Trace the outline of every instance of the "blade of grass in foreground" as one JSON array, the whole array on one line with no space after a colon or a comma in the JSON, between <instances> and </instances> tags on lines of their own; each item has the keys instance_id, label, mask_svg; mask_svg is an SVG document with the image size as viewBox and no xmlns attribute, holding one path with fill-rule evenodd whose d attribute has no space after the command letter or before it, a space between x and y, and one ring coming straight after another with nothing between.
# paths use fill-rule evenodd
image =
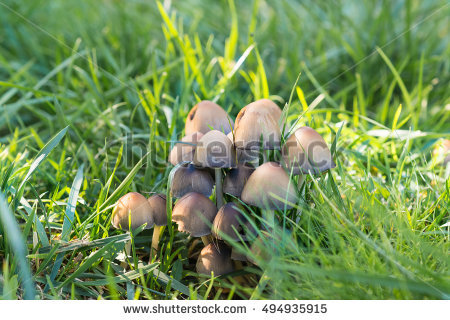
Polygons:
<instances>
[{"instance_id":1,"label":"blade of grass in foreground","mask_svg":"<svg viewBox=\"0 0 450 320\"><path fill-rule=\"evenodd\" d=\"M18 189L17 188L16 199L20 199L22 195L24 185L28 180L33 173L42 162L47 158L49 154L59 143L65 135L69 127L65 127L56 135L43 147L34 160L31 165L25 177L22 181Z\"/></svg>"},{"instance_id":2,"label":"blade of grass in foreground","mask_svg":"<svg viewBox=\"0 0 450 320\"><path fill-rule=\"evenodd\" d=\"M22 279L23 285L25 290L24 295L24 299L31 300L35 298L34 282L32 278L29 264L27 260L26 255L27 250L23 239L21 233L20 229L11 211L9 210L7 202L3 194L0 192L0 220L8 236L8 239L12 248L19 265L20 271L20 276Z\"/></svg>"},{"instance_id":3,"label":"blade of grass in foreground","mask_svg":"<svg viewBox=\"0 0 450 320\"><path fill-rule=\"evenodd\" d=\"M64 241L68 241L72 227L78 195L80 190L83 179L83 173L84 165L81 165L77 172L70 191L68 203L66 209L66 213L64 219L61 238ZM61 252L57 257L55 263L51 272L50 279L53 282L60 267L64 256ZM48 289L48 285L44 290Z\"/></svg>"},{"instance_id":4,"label":"blade of grass in foreground","mask_svg":"<svg viewBox=\"0 0 450 320\"><path fill-rule=\"evenodd\" d=\"M106 201L102 204L98 210L100 212L101 212L111 204L115 202L119 197L128 187L131 183L134 177L141 168L143 165L149 154L147 152L140 160L130 172L127 176L117 188Z\"/></svg>"},{"instance_id":5,"label":"blade of grass in foreground","mask_svg":"<svg viewBox=\"0 0 450 320\"><path fill-rule=\"evenodd\" d=\"M42 162L46 159L49 154L59 143L65 135L68 129L68 127L66 127L63 129L48 142L40 151L31 165L29 170L26 175L19 187L18 190L22 189L24 185L32 174Z\"/></svg>"}]
</instances>

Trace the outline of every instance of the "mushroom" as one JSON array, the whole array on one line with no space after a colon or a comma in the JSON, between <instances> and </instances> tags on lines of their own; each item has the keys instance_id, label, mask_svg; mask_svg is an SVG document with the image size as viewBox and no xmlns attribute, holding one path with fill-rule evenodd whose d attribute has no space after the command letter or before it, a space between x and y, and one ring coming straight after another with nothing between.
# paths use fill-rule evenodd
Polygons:
<instances>
[{"instance_id":1,"label":"mushroom","mask_svg":"<svg viewBox=\"0 0 450 320\"><path fill-rule=\"evenodd\" d=\"M271 100L267 99L260 99L248 104L252 106L260 108L264 108L270 111L270 113L275 120L279 122L280 122L282 114L282 110Z\"/></svg>"},{"instance_id":2,"label":"mushroom","mask_svg":"<svg viewBox=\"0 0 450 320\"><path fill-rule=\"evenodd\" d=\"M271 100L264 99L264 101L258 100L242 108L236 118L235 129L234 128L235 144L236 148L239 149L239 160L253 161L255 157L255 150L259 150L262 142L262 149L267 150L280 149L281 133L279 122L279 118L281 114L281 109L279 112L275 112L276 109L270 104L266 102ZM268 160L264 151L264 161ZM280 109L275 105L278 110Z\"/></svg>"},{"instance_id":3,"label":"mushroom","mask_svg":"<svg viewBox=\"0 0 450 320\"><path fill-rule=\"evenodd\" d=\"M151 212L153 216L154 222L154 228L152 240L152 251L150 255L150 259L158 250L159 240L162 227L167 225L166 199L166 196L163 194L155 194L148 198L148 202L151 208Z\"/></svg>"},{"instance_id":4,"label":"mushroom","mask_svg":"<svg viewBox=\"0 0 450 320\"><path fill-rule=\"evenodd\" d=\"M172 149L169 155L169 161L172 165L176 165L184 161L189 162L193 160L195 150L198 140L204 135L200 132L195 132L182 138L181 142L177 142Z\"/></svg>"},{"instance_id":5,"label":"mushroom","mask_svg":"<svg viewBox=\"0 0 450 320\"><path fill-rule=\"evenodd\" d=\"M185 125L185 135L189 135L195 132L200 132L204 134L208 133L211 129L221 131L227 134L233 129L234 123L229 117L225 110L215 103L211 101L204 100L195 105L190 111L187 117Z\"/></svg>"},{"instance_id":6,"label":"mushroom","mask_svg":"<svg viewBox=\"0 0 450 320\"><path fill-rule=\"evenodd\" d=\"M187 194L177 201L172 212L172 220L178 224L178 230L182 232L186 232L190 234L194 237L200 237L206 246L210 241L211 226L217 213L217 208L211 200L200 193L192 192Z\"/></svg>"},{"instance_id":7,"label":"mushroom","mask_svg":"<svg viewBox=\"0 0 450 320\"><path fill-rule=\"evenodd\" d=\"M220 208L214 220L212 230L212 235L219 240L230 240L236 242L243 240L243 242L256 237L256 232L250 220L241 212L239 207L234 203L230 202ZM235 269L239 270L243 268L242 261L247 261L246 256L240 252L232 245L231 254L231 259L234 263ZM244 279L239 277L242 282Z\"/></svg>"},{"instance_id":8,"label":"mushroom","mask_svg":"<svg viewBox=\"0 0 450 320\"><path fill-rule=\"evenodd\" d=\"M145 224L146 224L146 229L152 228L154 224L154 218L152 212L152 208L144 196L136 192L130 192L120 198L117 202L113 211L111 221L114 228L129 231L133 230ZM130 253L130 242L127 242L125 248L126 254Z\"/></svg>"},{"instance_id":9,"label":"mushroom","mask_svg":"<svg viewBox=\"0 0 450 320\"><path fill-rule=\"evenodd\" d=\"M246 240L250 237L251 239L256 232L253 227L250 220L243 214L235 203L229 202L220 208L214 220L212 227L212 235L216 238L220 240L224 240L228 238L235 241Z\"/></svg>"},{"instance_id":10,"label":"mushroom","mask_svg":"<svg viewBox=\"0 0 450 320\"><path fill-rule=\"evenodd\" d=\"M312 172L313 173L318 173L336 167L330 151L324 139L314 129L305 126L298 129L289 137L283 147L282 152L283 161L287 168L295 175Z\"/></svg>"},{"instance_id":11,"label":"mushroom","mask_svg":"<svg viewBox=\"0 0 450 320\"><path fill-rule=\"evenodd\" d=\"M240 197L245 184L250 176L254 171L254 167L249 164L239 163L236 168L233 168L226 174L223 185L223 191L228 194L230 194L236 197Z\"/></svg>"},{"instance_id":12,"label":"mushroom","mask_svg":"<svg viewBox=\"0 0 450 320\"><path fill-rule=\"evenodd\" d=\"M215 172L216 194L216 202L218 207L222 207L223 203L222 180L222 168L228 168L236 166L236 154L234 149L232 143L225 134L217 130L212 130L205 134L198 143L194 156L194 164L201 167L214 168Z\"/></svg>"},{"instance_id":13,"label":"mushroom","mask_svg":"<svg viewBox=\"0 0 450 320\"><path fill-rule=\"evenodd\" d=\"M196 266L197 273L209 275L213 272L215 276L218 276L233 272L233 265L230 256L231 253L229 248L225 244L221 243L213 244L215 243L210 243L202 249L197 261Z\"/></svg>"},{"instance_id":14,"label":"mushroom","mask_svg":"<svg viewBox=\"0 0 450 320\"><path fill-rule=\"evenodd\" d=\"M292 203L296 203L298 200L298 196L291 180L286 172L278 163L272 162L267 162L256 169L249 178L242 191L241 198L245 203L256 206L262 209L264 213L272 226L274 223L274 215L273 210L281 210L286 207L288 209L292 208Z\"/></svg>"},{"instance_id":15,"label":"mushroom","mask_svg":"<svg viewBox=\"0 0 450 320\"><path fill-rule=\"evenodd\" d=\"M209 172L197 168L192 164L187 164L187 165L178 167L175 172L172 179L170 189L171 187L171 193L174 198L179 198L190 192L197 192L209 197L212 193L214 182Z\"/></svg>"},{"instance_id":16,"label":"mushroom","mask_svg":"<svg viewBox=\"0 0 450 320\"><path fill-rule=\"evenodd\" d=\"M142 225L146 223L147 224L146 229L149 229L153 227L154 223L153 215L151 213L151 208L146 198L142 195L136 192L130 192L120 198L117 203L113 211L112 220L112 224L115 228L129 231L137 228Z\"/></svg>"}]
</instances>

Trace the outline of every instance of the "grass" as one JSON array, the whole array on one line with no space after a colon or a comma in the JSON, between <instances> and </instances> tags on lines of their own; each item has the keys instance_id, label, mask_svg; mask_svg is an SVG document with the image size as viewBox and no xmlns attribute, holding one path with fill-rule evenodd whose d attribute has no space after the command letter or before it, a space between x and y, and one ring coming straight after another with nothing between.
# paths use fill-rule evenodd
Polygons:
<instances>
[{"instance_id":1,"label":"grass","mask_svg":"<svg viewBox=\"0 0 450 320\"><path fill-rule=\"evenodd\" d=\"M449 5L447 1L262 1L215 1L207 4L198 0L157 2L131 1L56 1L0 2L0 261L0 293L2 299L30 298L59 299L237 299L258 298L295 299L446 299L450 298L449 243L450 171L432 151L449 134L450 102L448 87L450 82ZM319 177L308 176L301 190L303 197L295 209L279 212L280 228L276 230L281 240L270 264L261 261L261 268L249 267L243 273L253 274L250 285L243 286L231 278L200 278L193 272L195 260L188 259L188 248L195 242L168 225L163 234L160 262L145 263L152 231L142 231L132 236L112 229L110 221L113 202L128 191L165 192L171 168L164 164L171 142L182 136L184 120L190 108L200 99L215 100L234 117L250 101L268 96L285 109L289 124L311 125L325 137L335 156L337 168ZM117 259L127 240L132 239L133 255L124 271Z\"/></svg>"}]
</instances>

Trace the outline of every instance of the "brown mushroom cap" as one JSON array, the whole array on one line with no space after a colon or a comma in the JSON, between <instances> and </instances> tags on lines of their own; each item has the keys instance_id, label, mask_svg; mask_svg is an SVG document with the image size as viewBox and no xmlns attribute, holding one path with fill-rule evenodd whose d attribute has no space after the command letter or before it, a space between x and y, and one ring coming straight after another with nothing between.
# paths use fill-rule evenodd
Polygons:
<instances>
[{"instance_id":1,"label":"brown mushroom cap","mask_svg":"<svg viewBox=\"0 0 450 320\"><path fill-rule=\"evenodd\" d=\"M241 109L236 118L235 128L234 132L235 136L235 147L239 149L260 149L261 141L261 135L262 137L262 145L264 149L279 149L281 138L281 131L279 125L279 117L278 112L274 112L274 107L272 106L267 107L267 105L259 100L252 103Z\"/></svg>"},{"instance_id":2,"label":"brown mushroom cap","mask_svg":"<svg viewBox=\"0 0 450 320\"><path fill-rule=\"evenodd\" d=\"M253 102L248 105L260 108L265 108L270 111L270 113L275 120L278 121L280 120L282 113L282 111L277 104L275 104L272 100L266 99L261 99Z\"/></svg>"},{"instance_id":3,"label":"brown mushroom cap","mask_svg":"<svg viewBox=\"0 0 450 320\"><path fill-rule=\"evenodd\" d=\"M212 233L214 237L220 240L224 240L222 236L224 234L236 241L240 241L241 237L244 241L249 238L253 238L256 232L248 218L242 213L236 204L229 202L220 208L214 220L212 228Z\"/></svg>"},{"instance_id":4,"label":"brown mushroom cap","mask_svg":"<svg viewBox=\"0 0 450 320\"><path fill-rule=\"evenodd\" d=\"M335 167L330 150L322 137L314 129L305 126L298 129L288 138L282 150L283 156L283 161L287 168L293 172L296 175L309 172L316 173L324 171Z\"/></svg>"},{"instance_id":5,"label":"brown mushroom cap","mask_svg":"<svg viewBox=\"0 0 450 320\"><path fill-rule=\"evenodd\" d=\"M211 233L211 226L217 213L217 209L214 203L210 199L199 193L193 192L187 194L177 201L172 212L172 220L178 224L178 230L182 232L186 232L195 237L200 237L208 235Z\"/></svg>"},{"instance_id":6,"label":"brown mushroom cap","mask_svg":"<svg viewBox=\"0 0 450 320\"><path fill-rule=\"evenodd\" d=\"M166 199L166 196L163 194L155 194L148 198L148 202L151 208L152 215L154 220L154 224L158 226L163 226L167 225Z\"/></svg>"},{"instance_id":7,"label":"brown mushroom cap","mask_svg":"<svg viewBox=\"0 0 450 320\"><path fill-rule=\"evenodd\" d=\"M197 273L209 275L213 272L215 276L223 275L234 271L233 265L230 257L231 253L229 248L225 244L221 243L210 243L202 249L197 261L196 266Z\"/></svg>"},{"instance_id":8,"label":"brown mushroom cap","mask_svg":"<svg viewBox=\"0 0 450 320\"><path fill-rule=\"evenodd\" d=\"M249 164L239 163L236 168L231 169L226 175L224 180L224 184L223 191L236 197L240 197L243 189L248 179L255 169Z\"/></svg>"},{"instance_id":9,"label":"brown mushroom cap","mask_svg":"<svg viewBox=\"0 0 450 320\"><path fill-rule=\"evenodd\" d=\"M190 162L193 160L194 156L195 149L198 142L201 138L203 134L199 132L195 132L182 138L180 142L176 143L172 149L169 155L169 162L173 165L186 161Z\"/></svg>"},{"instance_id":10,"label":"brown mushroom cap","mask_svg":"<svg viewBox=\"0 0 450 320\"><path fill-rule=\"evenodd\" d=\"M225 110L215 103L211 101L204 100L200 102L191 109L187 117L185 125L185 135L189 135L195 132L200 132L205 134L211 130L211 128L228 134L233 128L234 124L233 120L229 117Z\"/></svg>"},{"instance_id":11,"label":"brown mushroom cap","mask_svg":"<svg viewBox=\"0 0 450 320\"><path fill-rule=\"evenodd\" d=\"M285 206L289 209L293 207L289 203L297 203L298 199L293 183L284 169L278 164L274 162L267 162L256 169L250 177L245 185L240 198L245 202L263 209L278 210L282 210ZM284 200L288 202L286 204ZM276 194L277 198L274 197Z\"/></svg>"},{"instance_id":12,"label":"brown mushroom cap","mask_svg":"<svg viewBox=\"0 0 450 320\"><path fill-rule=\"evenodd\" d=\"M200 193L206 196L210 196L212 194L212 190L214 186L214 182L209 172L195 167L193 164L188 164L177 168L172 179L171 190L173 197L179 198L190 192L195 192Z\"/></svg>"},{"instance_id":13,"label":"brown mushroom cap","mask_svg":"<svg viewBox=\"0 0 450 320\"><path fill-rule=\"evenodd\" d=\"M149 204L146 198L142 195L136 192L130 192L120 198L117 203L113 211L112 218L112 225L116 228L121 228L125 230L129 231L129 218L131 221L131 230L135 229L141 226L146 223L146 229L149 229L153 227L154 223L152 212L152 208Z\"/></svg>"},{"instance_id":14,"label":"brown mushroom cap","mask_svg":"<svg viewBox=\"0 0 450 320\"><path fill-rule=\"evenodd\" d=\"M217 130L212 130L207 133L199 140L194 156L194 164L198 166L212 168L228 168L236 166L236 154L232 143L225 134Z\"/></svg>"}]
</instances>

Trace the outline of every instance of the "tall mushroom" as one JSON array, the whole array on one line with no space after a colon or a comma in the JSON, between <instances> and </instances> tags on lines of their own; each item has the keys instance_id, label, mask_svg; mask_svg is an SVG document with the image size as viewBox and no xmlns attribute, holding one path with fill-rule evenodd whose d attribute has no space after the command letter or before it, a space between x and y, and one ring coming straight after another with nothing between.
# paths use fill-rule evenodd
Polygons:
<instances>
[{"instance_id":1,"label":"tall mushroom","mask_svg":"<svg viewBox=\"0 0 450 320\"><path fill-rule=\"evenodd\" d=\"M273 226L274 222L274 215L273 210L281 210L284 208L291 209L292 205L298 201L298 196L291 180L286 172L278 163L272 162L267 162L256 169L250 177L245 185L240 198L246 203L256 206L262 209L270 225Z\"/></svg>"},{"instance_id":2,"label":"tall mushroom","mask_svg":"<svg viewBox=\"0 0 450 320\"><path fill-rule=\"evenodd\" d=\"M136 192L130 192L120 198L117 202L113 210L111 222L116 229L122 229L128 231L133 230L145 224L146 224L146 229L151 229L154 225L154 218L152 212L152 208L144 196ZM127 242L125 249L126 253L130 254L130 242Z\"/></svg>"},{"instance_id":3,"label":"tall mushroom","mask_svg":"<svg viewBox=\"0 0 450 320\"><path fill-rule=\"evenodd\" d=\"M198 143L194 157L194 164L203 167L212 168L215 170L216 198L217 206L220 207L223 205L222 178L222 168L227 168L234 167L236 163L236 155L232 143L224 133L216 130L212 130L205 134Z\"/></svg>"},{"instance_id":4,"label":"tall mushroom","mask_svg":"<svg viewBox=\"0 0 450 320\"><path fill-rule=\"evenodd\" d=\"M180 198L186 194L190 192L197 192L209 197L212 193L214 182L209 172L195 167L193 164L186 164L188 165L181 166L177 168L173 176L170 187L171 189L172 196L176 198Z\"/></svg>"},{"instance_id":5,"label":"tall mushroom","mask_svg":"<svg viewBox=\"0 0 450 320\"><path fill-rule=\"evenodd\" d=\"M255 151L260 150L261 142L264 150L280 149L281 133L279 122L279 118L281 115L281 111L275 104L275 108L273 105L266 102L271 100L264 101L262 104L260 99L242 108L236 118L234 133L235 137L235 147L240 150L238 152L240 160L245 160L252 161L255 156ZM265 162L267 159L266 153L263 152L264 160ZM279 112L273 111L278 108Z\"/></svg>"},{"instance_id":6,"label":"tall mushroom","mask_svg":"<svg viewBox=\"0 0 450 320\"><path fill-rule=\"evenodd\" d=\"M319 173L335 167L330 150L325 141L314 129L305 126L298 129L289 137L283 147L282 151L283 161L286 167L296 175L303 173Z\"/></svg>"},{"instance_id":7,"label":"tall mushroom","mask_svg":"<svg viewBox=\"0 0 450 320\"><path fill-rule=\"evenodd\" d=\"M233 271L233 265L230 257L231 253L229 248L225 244L218 242L220 243L211 243L204 247L200 253L196 265L197 273L208 275L210 275L212 271L216 277L222 275L229 273Z\"/></svg>"},{"instance_id":8,"label":"tall mushroom","mask_svg":"<svg viewBox=\"0 0 450 320\"><path fill-rule=\"evenodd\" d=\"M196 146L198 141L204 135L200 132L195 132L182 138L181 141L176 143L172 149L169 155L169 161L172 165L176 165L184 161L191 162L193 159Z\"/></svg>"},{"instance_id":9,"label":"tall mushroom","mask_svg":"<svg viewBox=\"0 0 450 320\"><path fill-rule=\"evenodd\" d=\"M162 227L167 225L166 199L166 196L163 194L155 194L148 198L148 202L150 206L154 221L154 228L152 240L152 248L150 256L151 261L152 256L157 253L158 249L160 235Z\"/></svg>"},{"instance_id":10,"label":"tall mushroom","mask_svg":"<svg viewBox=\"0 0 450 320\"><path fill-rule=\"evenodd\" d=\"M172 212L172 220L178 224L178 230L182 232L186 232L190 234L194 237L200 237L206 246L210 242L211 226L217 213L217 208L211 200L205 196L199 193L192 192L187 194L177 201Z\"/></svg>"},{"instance_id":11,"label":"tall mushroom","mask_svg":"<svg viewBox=\"0 0 450 320\"><path fill-rule=\"evenodd\" d=\"M195 105L190 111L187 117L185 125L185 135L189 135L195 132L200 132L205 134L211 130L211 129L220 131L226 134L233 130L234 122L229 117L225 110L215 103L211 101L204 100Z\"/></svg>"}]
</instances>

